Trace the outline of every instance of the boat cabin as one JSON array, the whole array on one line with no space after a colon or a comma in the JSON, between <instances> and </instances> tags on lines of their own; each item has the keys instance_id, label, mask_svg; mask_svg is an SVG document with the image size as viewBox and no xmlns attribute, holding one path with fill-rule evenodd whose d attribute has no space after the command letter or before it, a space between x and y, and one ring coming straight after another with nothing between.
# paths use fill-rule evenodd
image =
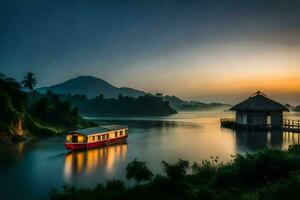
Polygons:
<instances>
[{"instance_id":1,"label":"boat cabin","mask_svg":"<svg viewBox=\"0 0 300 200\"><path fill-rule=\"evenodd\" d=\"M66 138L65 145L66 149L71 150L80 150L98 147L111 144L117 142L126 140L128 136L128 128L127 126L119 125L104 125L102 126L89 128L72 131L66 134Z\"/></svg>"}]
</instances>

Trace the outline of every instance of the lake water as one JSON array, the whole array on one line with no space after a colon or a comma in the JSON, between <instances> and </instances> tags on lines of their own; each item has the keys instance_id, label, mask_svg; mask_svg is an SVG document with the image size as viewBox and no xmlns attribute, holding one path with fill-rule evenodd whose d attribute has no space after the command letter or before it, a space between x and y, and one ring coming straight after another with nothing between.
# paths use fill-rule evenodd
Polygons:
<instances>
[{"instance_id":1,"label":"lake water","mask_svg":"<svg viewBox=\"0 0 300 200\"><path fill-rule=\"evenodd\" d=\"M233 113L218 111L211 111L209 112L184 112L165 117L107 118L90 117L88 118L103 123L119 123L129 126L129 137L126 144L122 144L85 151L67 153L63 144L65 137L55 137L42 140L32 140L8 146L2 146L0 150L0 193L3 200L10 199L35 199L46 197L51 187L58 187L62 186L66 183L82 186L90 187L95 186L98 182L105 183L107 179L117 178L126 181L125 176L125 169L127 164L135 158L145 161L151 170L156 173L162 173L161 161L166 161L171 163L175 162L180 158L188 160L192 162L196 161L199 162L205 159L210 159L210 156L218 156L221 161L229 161L232 155L238 153L253 152L260 148L266 147L282 149L286 149L291 144L299 144L299 139L298 134L275 132L235 132L231 130L220 127L220 117L233 117ZM284 117L291 119L300 119L300 115L296 113L289 113ZM125 182L130 186L131 182Z\"/></svg>"}]
</instances>

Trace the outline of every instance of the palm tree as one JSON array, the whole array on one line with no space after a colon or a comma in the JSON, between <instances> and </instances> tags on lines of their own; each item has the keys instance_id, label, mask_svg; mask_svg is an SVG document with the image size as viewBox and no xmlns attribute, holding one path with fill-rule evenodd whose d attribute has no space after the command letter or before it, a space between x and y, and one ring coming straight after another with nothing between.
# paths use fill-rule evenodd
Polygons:
<instances>
[{"instance_id":1,"label":"palm tree","mask_svg":"<svg viewBox=\"0 0 300 200\"><path fill-rule=\"evenodd\" d=\"M33 90L37 83L36 79L33 73L32 72L28 72L23 78L23 81L21 83L24 88L27 88L28 92L30 90Z\"/></svg>"}]
</instances>

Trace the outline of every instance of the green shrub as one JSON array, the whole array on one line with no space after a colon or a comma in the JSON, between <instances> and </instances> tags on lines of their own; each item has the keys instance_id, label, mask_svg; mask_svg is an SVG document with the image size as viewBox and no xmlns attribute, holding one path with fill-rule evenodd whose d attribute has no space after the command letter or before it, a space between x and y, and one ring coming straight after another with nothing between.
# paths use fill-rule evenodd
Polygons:
<instances>
[{"instance_id":1,"label":"green shrub","mask_svg":"<svg viewBox=\"0 0 300 200\"><path fill-rule=\"evenodd\" d=\"M106 184L105 189L109 191L121 191L125 189L124 183L122 181L115 179L111 180L109 180Z\"/></svg>"},{"instance_id":2,"label":"green shrub","mask_svg":"<svg viewBox=\"0 0 300 200\"><path fill-rule=\"evenodd\" d=\"M147 167L145 162L139 161L136 158L135 160L128 164L126 168L126 177L127 179L131 179L133 178L138 184L142 181L149 181L153 177L153 173Z\"/></svg>"},{"instance_id":3,"label":"green shrub","mask_svg":"<svg viewBox=\"0 0 300 200\"><path fill-rule=\"evenodd\" d=\"M214 162L205 161L200 164L195 164L192 166L193 174L186 174L190 166L188 161L180 160L177 163L172 165L165 162L163 164L166 175L155 175L153 179L148 183L132 188L125 188L122 181L114 180L107 183L105 187L101 185L96 186L93 190L83 189L78 189L68 186L61 192L55 191L48 197L52 200L72 200L121 199L131 200L140 199L156 199L171 200L175 199L182 200L196 200L200 199L215 200L274 200L289 199L294 200L299 199L300 185L300 169L298 148L289 148L289 151L272 150L266 149L251 155L237 155L233 161L225 164L217 164Z\"/></svg>"},{"instance_id":4,"label":"green shrub","mask_svg":"<svg viewBox=\"0 0 300 200\"><path fill-rule=\"evenodd\" d=\"M282 178L288 177L290 172L295 168L300 168L300 163L294 162L293 158L289 157L286 152L278 150L268 150L263 150L255 154L251 155L249 154L245 156L239 155L237 156L232 165L225 166L220 168L217 173L216 182L216 186L221 187L237 187L235 186L244 187L256 187L270 182L274 182L279 180Z\"/></svg>"},{"instance_id":5,"label":"green shrub","mask_svg":"<svg viewBox=\"0 0 300 200\"><path fill-rule=\"evenodd\" d=\"M162 161L163 167L164 165L164 170L168 178L172 181L178 182L179 181L183 179L187 172L187 171L190 167L190 165L188 161L182 160L180 159L177 164L171 165L164 161Z\"/></svg>"}]
</instances>

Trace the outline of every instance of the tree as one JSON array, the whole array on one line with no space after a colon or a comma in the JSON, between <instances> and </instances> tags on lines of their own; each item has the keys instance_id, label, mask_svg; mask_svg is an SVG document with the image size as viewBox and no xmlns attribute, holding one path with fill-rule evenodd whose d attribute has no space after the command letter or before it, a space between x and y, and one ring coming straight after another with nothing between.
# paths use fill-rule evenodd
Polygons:
<instances>
[{"instance_id":1,"label":"tree","mask_svg":"<svg viewBox=\"0 0 300 200\"><path fill-rule=\"evenodd\" d=\"M33 90L37 83L36 79L33 73L32 72L28 72L23 78L23 81L21 82L22 86L28 90L28 91Z\"/></svg>"},{"instance_id":2,"label":"tree","mask_svg":"<svg viewBox=\"0 0 300 200\"><path fill-rule=\"evenodd\" d=\"M136 158L135 160L128 164L126 168L126 177L127 179L131 179L133 178L138 184L142 181L148 181L152 179L153 175L153 174L148 168L146 165L146 163L142 161L138 161Z\"/></svg>"},{"instance_id":3,"label":"tree","mask_svg":"<svg viewBox=\"0 0 300 200\"><path fill-rule=\"evenodd\" d=\"M190 163L187 161L179 159L178 163L171 165L164 161L162 163L164 167L164 170L166 174L169 179L175 182L181 181L186 174L188 169L190 168Z\"/></svg>"},{"instance_id":4,"label":"tree","mask_svg":"<svg viewBox=\"0 0 300 200\"><path fill-rule=\"evenodd\" d=\"M99 100L103 100L104 99L104 95L102 94L98 95L100 96L96 96L96 99Z\"/></svg>"},{"instance_id":5,"label":"tree","mask_svg":"<svg viewBox=\"0 0 300 200\"><path fill-rule=\"evenodd\" d=\"M118 97L119 100L122 100L123 99L123 95L121 94L119 94Z\"/></svg>"}]
</instances>

